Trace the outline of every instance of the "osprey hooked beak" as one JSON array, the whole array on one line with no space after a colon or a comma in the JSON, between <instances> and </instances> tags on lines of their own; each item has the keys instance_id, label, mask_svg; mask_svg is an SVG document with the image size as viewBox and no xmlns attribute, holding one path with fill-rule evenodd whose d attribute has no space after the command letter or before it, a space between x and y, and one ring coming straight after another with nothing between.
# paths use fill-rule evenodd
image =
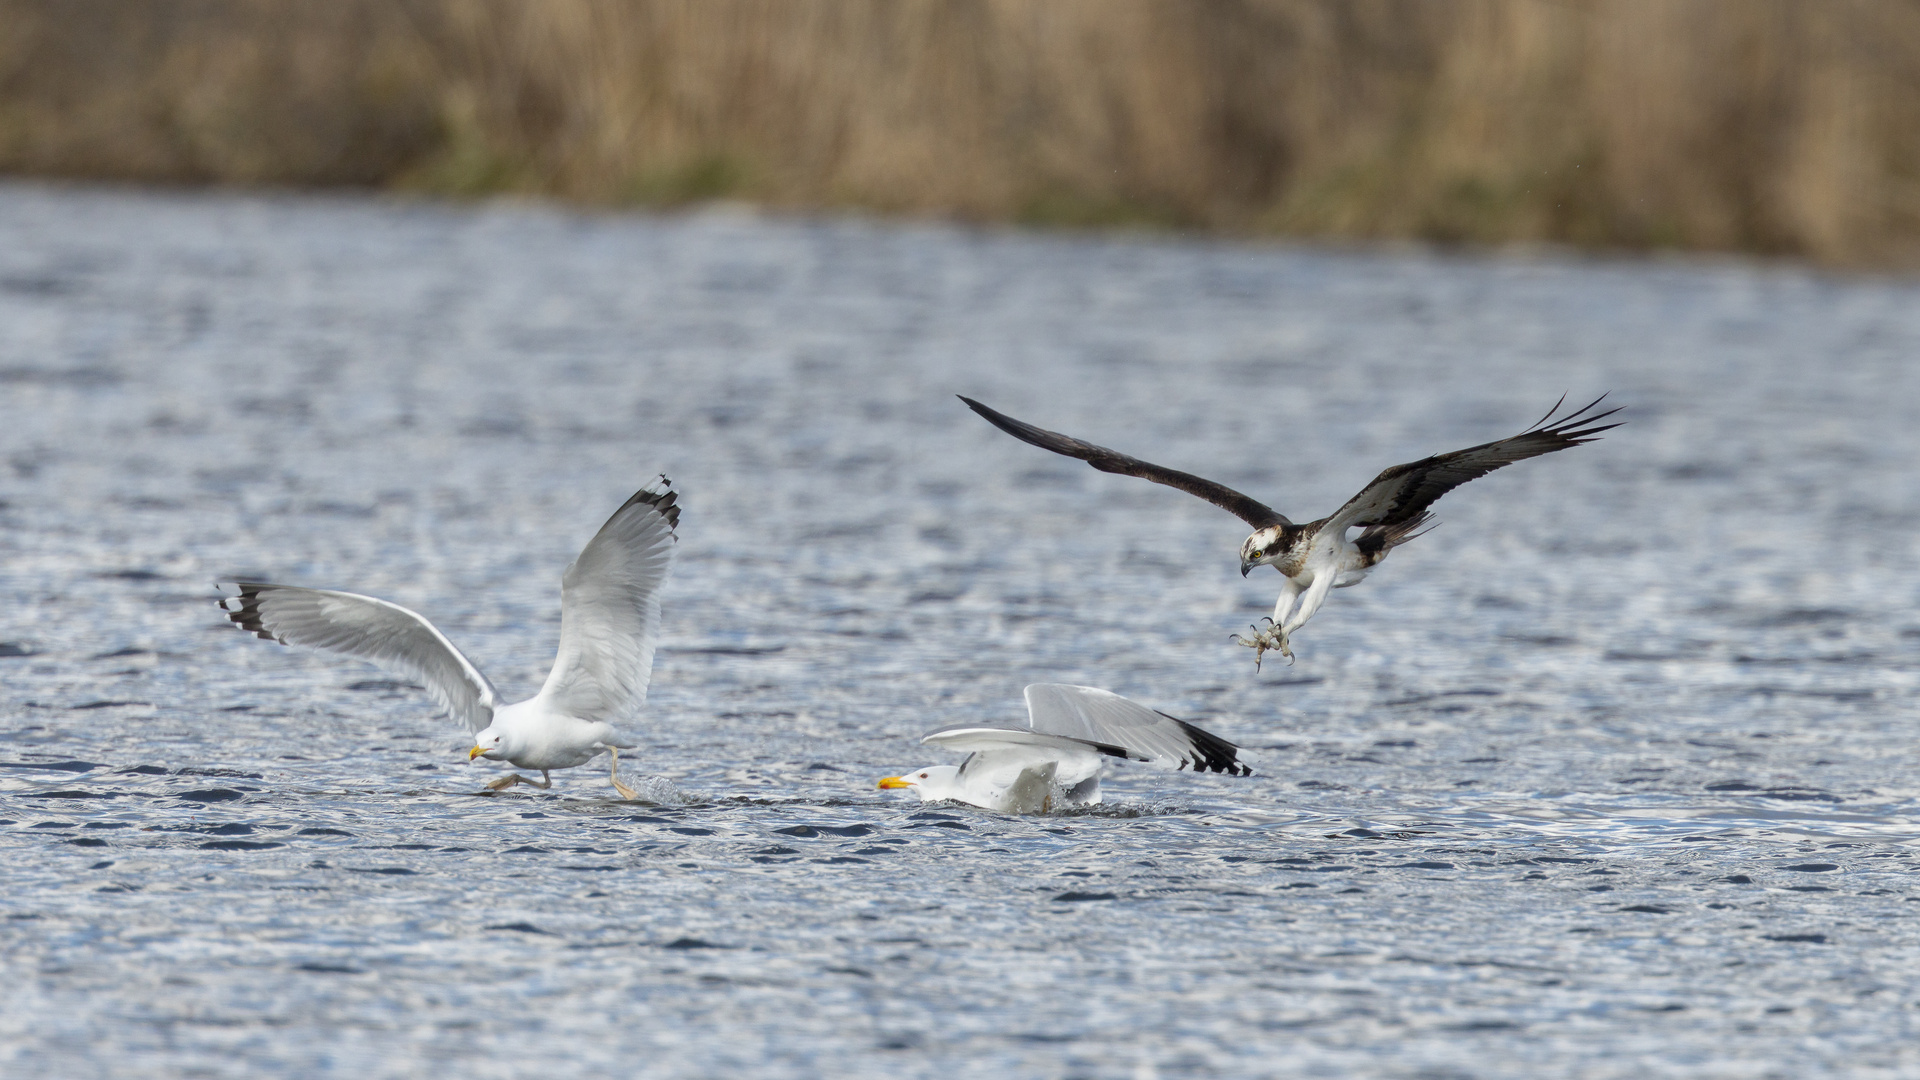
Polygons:
<instances>
[{"instance_id":1,"label":"osprey hooked beak","mask_svg":"<svg viewBox=\"0 0 1920 1080\"><path fill-rule=\"evenodd\" d=\"M1256 563L1248 560L1243 557L1241 561L1240 568L1243 578L1247 577Z\"/></svg>"},{"instance_id":2,"label":"osprey hooked beak","mask_svg":"<svg viewBox=\"0 0 1920 1080\"><path fill-rule=\"evenodd\" d=\"M881 778L876 786L880 789L902 789L912 787L911 783L902 777L896 776Z\"/></svg>"}]
</instances>

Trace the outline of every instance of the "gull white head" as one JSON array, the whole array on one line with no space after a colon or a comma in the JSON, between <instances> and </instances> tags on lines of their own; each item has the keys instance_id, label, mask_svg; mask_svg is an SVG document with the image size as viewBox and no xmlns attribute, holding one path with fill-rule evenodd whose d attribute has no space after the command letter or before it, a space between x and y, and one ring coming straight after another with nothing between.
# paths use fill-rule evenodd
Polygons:
<instances>
[{"instance_id":1,"label":"gull white head","mask_svg":"<svg viewBox=\"0 0 1920 1080\"><path fill-rule=\"evenodd\" d=\"M485 757L491 760L505 760L508 756L504 746L504 735L491 726L476 735L475 745L469 752L469 761L479 757Z\"/></svg>"},{"instance_id":2,"label":"gull white head","mask_svg":"<svg viewBox=\"0 0 1920 1080\"><path fill-rule=\"evenodd\" d=\"M959 798L960 785L958 781L959 767L950 765L934 765L902 775L882 778L877 785L879 789L911 789L923 802Z\"/></svg>"}]
</instances>

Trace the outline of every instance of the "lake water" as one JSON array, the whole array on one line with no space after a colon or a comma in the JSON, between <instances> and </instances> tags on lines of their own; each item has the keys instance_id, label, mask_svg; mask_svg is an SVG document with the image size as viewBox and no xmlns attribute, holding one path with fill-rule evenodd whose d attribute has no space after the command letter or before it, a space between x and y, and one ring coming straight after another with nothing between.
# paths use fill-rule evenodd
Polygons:
<instances>
[{"instance_id":1,"label":"lake water","mask_svg":"<svg viewBox=\"0 0 1920 1080\"><path fill-rule=\"evenodd\" d=\"M1920 1074L1920 784L1913 769L1920 638L1920 284L1748 264L1356 252L708 213L669 218L343 198L160 194L0 185L0 1036L5 1076L1786 1077ZM369 592L419 609L516 699L535 690L553 656L560 569L624 497L664 470L685 507L642 747L623 763L660 804L616 802L599 766L556 774L554 790L475 795L496 773L422 694L369 667L241 635L213 608L213 578L234 573ZM1236 572L1243 524L1190 496L1051 456L990 429L952 395L1238 486L1300 520L1327 514L1383 466L1512 434L1558 398L1609 391L1630 423L1594 444L1501 470L1438 503L1442 526L1330 601L1262 673L1228 638L1271 608L1279 577ZM949 759L916 743L938 725L1018 721L1026 682L1086 682L1133 696L1247 746L1251 779L1120 768L1098 813L1013 818L876 791L878 776Z\"/></svg>"}]
</instances>

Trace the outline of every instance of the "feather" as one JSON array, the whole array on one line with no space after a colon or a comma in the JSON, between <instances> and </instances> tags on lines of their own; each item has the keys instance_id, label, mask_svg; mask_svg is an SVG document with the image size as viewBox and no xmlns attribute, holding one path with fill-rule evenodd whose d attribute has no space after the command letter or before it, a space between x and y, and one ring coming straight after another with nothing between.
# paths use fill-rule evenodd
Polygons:
<instances>
[{"instance_id":1,"label":"feather","mask_svg":"<svg viewBox=\"0 0 1920 1080\"><path fill-rule=\"evenodd\" d=\"M1607 396L1603 396L1557 421L1553 419L1565 397L1537 423L1516 436L1388 468L1326 520L1323 528L1388 526L1408 521L1424 512L1432 503L1453 488L1517 461L1562 450L1588 442L1620 424L1597 424L1617 412L1618 408L1591 413Z\"/></svg>"},{"instance_id":2,"label":"feather","mask_svg":"<svg viewBox=\"0 0 1920 1080\"><path fill-rule=\"evenodd\" d=\"M633 718L645 704L660 621L659 590L673 559L679 509L670 482L662 475L658 490L650 487L635 494L613 514L562 575L562 629L557 659L540 693L557 711L583 719L619 724Z\"/></svg>"},{"instance_id":3,"label":"feather","mask_svg":"<svg viewBox=\"0 0 1920 1080\"><path fill-rule=\"evenodd\" d=\"M234 624L267 640L312 647L356 657L403 676L420 680L442 708L476 732L487 728L499 703L495 690L483 674L424 617L397 604L357 594L237 580L238 595L218 602Z\"/></svg>"},{"instance_id":4,"label":"feather","mask_svg":"<svg viewBox=\"0 0 1920 1080\"><path fill-rule=\"evenodd\" d=\"M972 399L961 396L960 400L982 417L1014 437L1053 452L1085 461L1096 470L1142 478L1192 494L1236 515L1255 528L1290 524L1288 519L1271 508L1232 488L1191 474L1152 464L1097 445L1030 425L998 412Z\"/></svg>"}]
</instances>

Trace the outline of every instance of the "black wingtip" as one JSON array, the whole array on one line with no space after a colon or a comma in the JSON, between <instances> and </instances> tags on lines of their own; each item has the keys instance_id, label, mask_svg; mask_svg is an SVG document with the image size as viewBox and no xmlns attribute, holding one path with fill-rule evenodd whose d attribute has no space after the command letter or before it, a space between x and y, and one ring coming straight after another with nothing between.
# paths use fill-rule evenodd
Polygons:
<instances>
[{"instance_id":1,"label":"black wingtip","mask_svg":"<svg viewBox=\"0 0 1920 1080\"><path fill-rule=\"evenodd\" d=\"M672 489L672 481L663 472L650 484L634 494L619 510L623 510L638 503L651 505L667 519L671 530L676 530L681 512L677 502L677 492Z\"/></svg>"},{"instance_id":2,"label":"black wingtip","mask_svg":"<svg viewBox=\"0 0 1920 1080\"><path fill-rule=\"evenodd\" d=\"M963 395L956 395L981 417L1007 434L1027 443L1061 455L1085 461L1095 469L1108 472L1125 471L1112 466L1112 462L1102 459L1120 457L1111 450L1083 442L1061 433L1038 427L1016 419Z\"/></svg>"},{"instance_id":3,"label":"black wingtip","mask_svg":"<svg viewBox=\"0 0 1920 1080\"><path fill-rule=\"evenodd\" d=\"M216 585L233 585L239 590L237 596L217 598L216 603L234 625L264 640L272 641L285 645L285 641L264 627L259 598L261 590L274 588L270 583L236 580L216 582Z\"/></svg>"},{"instance_id":4,"label":"black wingtip","mask_svg":"<svg viewBox=\"0 0 1920 1080\"><path fill-rule=\"evenodd\" d=\"M962 395L955 395L975 413L1002 430L1024 441L1032 440L1019 429L1028 426L976 400Z\"/></svg>"},{"instance_id":5,"label":"black wingtip","mask_svg":"<svg viewBox=\"0 0 1920 1080\"><path fill-rule=\"evenodd\" d=\"M1621 412L1624 406L1619 406L1596 413L1592 411L1608 398L1610 390L1583 406L1555 419L1566 397L1564 393L1556 404L1542 419L1531 426L1523 434L1544 434L1565 440L1571 445L1595 440L1600 433L1622 426L1626 420L1602 425L1598 422Z\"/></svg>"},{"instance_id":6,"label":"black wingtip","mask_svg":"<svg viewBox=\"0 0 1920 1080\"><path fill-rule=\"evenodd\" d=\"M1238 760L1239 746L1190 723L1162 712L1162 716L1174 721L1188 736L1193 746L1195 756L1182 762L1180 766L1198 772L1215 772L1239 776L1249 776L1253 774L1251 767Z\"/></svg>"},{"instance_id":7,"label":"black wingtip","mask_svg":"<svg viewBox=\"0 0 1920 1080\"><path fill-rule=\"evenodd\" d=\"M1538 420L1523 430L1529 432L1540 429L1545 426L1560 409L1568 395L1564 392L1553 406Z\"/></svg>"}]
</instances>

